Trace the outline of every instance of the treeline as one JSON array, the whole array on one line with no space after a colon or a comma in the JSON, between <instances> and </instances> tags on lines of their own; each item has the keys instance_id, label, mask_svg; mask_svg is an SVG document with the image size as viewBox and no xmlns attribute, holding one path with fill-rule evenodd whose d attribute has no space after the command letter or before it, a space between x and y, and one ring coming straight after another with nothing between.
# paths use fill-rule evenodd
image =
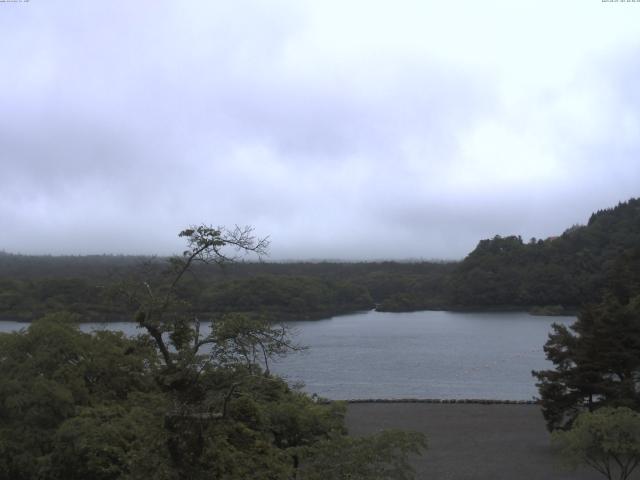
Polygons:
<instances>
[{"instance_id":1,"label":"treeline","mask_svg":"<svg viewBox=\"0 0 640 480\"><path fill-rule=\"evenodd\" d=\"M410 298L409 310L444 305L444 277L453 270L455 264L443 262L362 262L358 263L314 262L279 263L240 262L222 267L215 265L195 265L191 276L180 285L180 293L190 304L190 308L201 313L260 313L277 319L314 319L375 308L398 309L399 300ZM158 277L166 268L166 258L113 256L56 257L42 256L38 257L0 253L0 316L6 319L30 320L52 311L65 310L96 321L121 319L130 314L123 302L114 301L114 287L134 276Z\"/></svg>"},{"instance_id":2,"label":"treeline","mask_svg":"<svg viewBox=\"0 0 640 480\"><path fill-rule=\"evenodd\" d=\"M214 265L195 266L192 277L181 286L183 295L195 310L208 313L257 312L288 319L318 318L372 308L384 311L408 311L426 309L526 309L545 314L559 314L575 310L586 302L599 298L603 290L616 278L621 278L622 259L640 245L640 199L632 199L615 207L595 212L584 226L573 226L557 237L524 241L520 236L496 237L484 240L461 262L293 262L289 263L241 262L220 268ZM33 319L49 311L66 310L97 320L120 318L127 314L126 308L112 300L112 287L135 274L159 275L166 266L166 258L123 256L25 256L0 253L0 316L6 318Z\"/></svg>"},{"instance_id":3,"label":"treeline","mask_svg":"<svg viewBox=\"0 0 640 480\"><path fill-rule=\"evenodd\" d=\"M625 255L631 255L635 248L640 247L640 199L632 199L613 208L599 211L591 215L587 225L570 227L561 236L540 240L532 239L526 243L519 237L495 237L490 240L482 240L478 245L458 266L448 279L451 305L476 307L505 306L525 307L542 306L560 306L574 308L600 298L604 289L621 276Z\"/></svg>"}]
</instances>

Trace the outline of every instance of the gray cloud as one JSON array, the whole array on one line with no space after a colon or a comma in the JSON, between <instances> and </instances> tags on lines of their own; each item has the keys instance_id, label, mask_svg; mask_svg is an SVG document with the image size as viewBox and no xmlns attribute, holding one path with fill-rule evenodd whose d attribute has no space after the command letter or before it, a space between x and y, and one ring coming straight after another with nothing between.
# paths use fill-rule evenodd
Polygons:
<instances>
[{"instance_id":1,"label":"gray cloud","mask_svg":"<svg viewBox=\"0 0 640 480\"><path fill-rule=\"evenodd\" d=\"M188 223L249 224L272 239L273 258L461 258L482 238L500 234L545 237L588 218L590 212L638 194L640 182L640 97L633 87L639 67L640 42L630 18L640 11L624 11L602 24L600 5L585 8L585 24L575 25L570 44L552 43L568 32L550 24L548 38L530 41L530 19L513 14L512 26L489 15L495 6L487 3L486 26L470 2L458 11L411 2L399 10L344 8L336 3L239 1L232 4L204 2L108 2L100 4L68 0L5 5L0 7L0 27L12 44L0 59L0 171L0 249L30 253L170 253L182 248L175 234ZM574 11L564 6L555 12L569 27ZM599 25L600 40L587 26Z\"/></svg>"}]
</instances>

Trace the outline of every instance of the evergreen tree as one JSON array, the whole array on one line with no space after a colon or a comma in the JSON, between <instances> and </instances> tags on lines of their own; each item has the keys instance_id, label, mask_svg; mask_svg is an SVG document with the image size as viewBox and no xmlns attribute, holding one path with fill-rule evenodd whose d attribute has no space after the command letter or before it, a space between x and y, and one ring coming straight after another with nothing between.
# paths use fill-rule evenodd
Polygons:
<instances>
[{"instance_id":1,"label":"evergreen tree","mask_svg":"<svg viewBox=\"0 0 640 480\"><path fill-rule=\"evenodd\" d=\"M640 406L640 394L637 389L640 378L640 295L636 294L625 301L610 292L601 303L584 307L571 329L555 324L554 330L544 348L547 357L554 365L556 369L532 372L537 377L543 411L549 429L568 428L579 413L585 410L591 411L602 406L626 406L636 409Z\"/></svg>"}]
</instances>

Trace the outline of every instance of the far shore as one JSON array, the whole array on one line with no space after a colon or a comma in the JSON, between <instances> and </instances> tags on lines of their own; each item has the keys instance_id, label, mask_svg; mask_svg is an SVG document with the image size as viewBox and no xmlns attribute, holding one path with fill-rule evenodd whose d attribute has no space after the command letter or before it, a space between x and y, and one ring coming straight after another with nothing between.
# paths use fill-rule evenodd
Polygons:
<instances>
[{"instance_id":1,"label":"far shore","mask_svg":"<svg viewBox=\"0 0 640 480\"><path fill-rule=\"evenodd\" d=\"M533 316L556 317L577 316L578 307L568 307L560 310L543 307L509 306L471 307L461 306L448 306L435 308L424 308L413 310L379 310L375 308L370 309L383 313L409 313L425 311L442 311L454 313L498 313L519 312L528 313ZM356 310L352 311L328 312L315 312L306 316L297 316L287 313L270 312L273 317L280 317L280 321L290 322L324 320L331 318L367 312L371 310ZM104 323L133 322L133 316L121 313L108 314L91 312L77 314L87 319L79 323ZM36 314L0 314L0 322L7 322L30 323L44 315ZM203 317L212 315L216 313L202 313Z\"/></svg>"}]
</instances>

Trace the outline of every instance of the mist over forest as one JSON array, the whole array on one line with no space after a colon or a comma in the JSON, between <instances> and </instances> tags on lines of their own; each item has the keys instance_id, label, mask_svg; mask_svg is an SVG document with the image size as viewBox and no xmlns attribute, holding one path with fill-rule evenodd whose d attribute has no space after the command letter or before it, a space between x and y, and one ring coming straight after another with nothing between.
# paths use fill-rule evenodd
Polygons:
<instances>
[{"instance_id":1,"label":"mist over forest","mask_svg":"<svg viewBox=\"0 0 640 480\"><path fill-rule=\"evenodd\" d=\"M560 236L525 240L518 236L496 236L483 240L460 262L270 262L243 261L228 264L221 268L217 265L195 265L193 278L184 281L181 292L192 302L195 310L202 313L260 313L274 320L320 318L362 310L399 311L458 309L530 310L535 313L560 314L576 312L580 306L600 298L604 290L628 275L640 244L640 200L632 199L593 213L583 225L569 226ZM166 266L166 258L126 256L26 256L3 253L0 257L0 274L3 290L0 300L0 316L13 319L33 319L51 310L67 310L95 320L123 319L133 314L109 296L109 286L142 270L152 277L161 275Z\"/></svg>"}]
</instances>

